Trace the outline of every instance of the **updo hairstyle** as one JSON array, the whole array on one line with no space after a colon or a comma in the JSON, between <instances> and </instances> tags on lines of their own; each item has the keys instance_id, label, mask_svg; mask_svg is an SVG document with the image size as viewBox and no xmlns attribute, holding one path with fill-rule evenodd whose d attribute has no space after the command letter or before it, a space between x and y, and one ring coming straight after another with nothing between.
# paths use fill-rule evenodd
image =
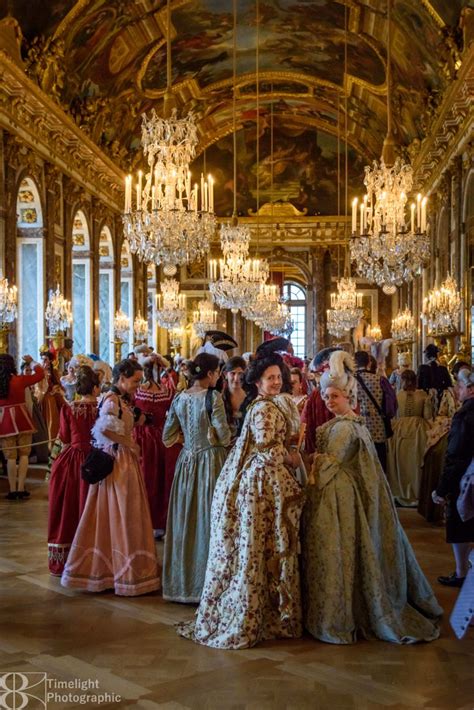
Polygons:
<instances>
[{"instance_id":1,"label":"updo hairstyle","mask_svg":"<svg viewBox=\"0 0 474 710\"><path fill-rule=\"evenodd\" d=\"M143 371L142 366L136 361L128 359L124 359L117 363L114 367L112 373L112 380L115 385L118 382L121 376L125 377L127 379L131 378L138 371Z\"/></svg>"},{"instance_id":2,"label":"updo hairstyle","mask_svg":"<svg viewBox=\"0 0 474 710\"><path fill-rule=\"evenodd\" d=\"M100 387L100 382L98 373L94 371L91 367L85 365L79 367L76 373L76 393L82 396L93 394L94 387Z\"/></svg>"},{"instance_id":3,"label":"updo hairstyle","mask_svg":"<svg viewBox=\"0 0 474 710\"><path fill-rule=\"evenodd\" d=\"M191 380L193 382L205 379L208 375L209 372L213 372L219 369L220 362L218 357L214 355L206 353L200 353L192 360L187 361L187 367L190 374Z\"/></svg>"},{"instance_id":4,"label":"updo hairstyle","mask_svg":"<svg viewBox=\"0 0 474 710\"><path fill-rule=\"evenodd\" d=\"M354 368L354 364L350 355L343 351L337 351L332 353L329 359L329 369L321 377L320 383L321 391L324 396L327 387L333 387L340 390L348 397L351 408L355 407L357 403L357 382L352 373Z\"/></svg>"}]
</instances>

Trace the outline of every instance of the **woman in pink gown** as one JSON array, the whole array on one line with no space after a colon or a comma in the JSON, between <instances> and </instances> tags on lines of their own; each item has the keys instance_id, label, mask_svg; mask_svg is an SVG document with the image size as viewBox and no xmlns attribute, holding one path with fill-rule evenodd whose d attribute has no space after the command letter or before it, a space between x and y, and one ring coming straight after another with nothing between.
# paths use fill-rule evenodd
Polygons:
<instances>
[{"instance_id":1,"label":"woman in pink gown","mask_svg":"<svg viewBox=\"0 0 474 710\"><path fill-rule=\"evenodd\" d=\"M86 501L89 485L81 477L81 467L91 447L91 430L96 420L97 412L97 397L99 393L99 377L90 367L85 366L78 369L76 381L76 391L80 399L64 405L60 415L59 437L64 447L52 466L49 484L48 547L48 561L50 574L61 576Z\"/></svg>"},{"instance_id":2,"label":"woman in pink gown","mask_svg":"<svg viewBox=\"0 0 474 710\"><path fill-rule=\"evenodd\" d=\"M164 446L162 439L163 430L166 414L171 405L175 390L170 390L168 386L159 382L159 374L156 381L153 372L157 356L152 355L144 364L144 383L139 387L135 396L135 404L145 415L145 423L134 428L134 435L141 451L141 466L147 492L155 538L161 537L165 531L170 493L177 459L182 447L179 443L168 448Z\"/></svg>"},{"instance_id":3,"label":"woman in pink gown","mask_svg":"<svg viewBox=\"0 0 474 710\"><path fill-rule=\"evenodd\" d=\"M62 586L94 592L99 592L111 589L118 595L135 596L158 590L161 586L151 520L145 486L139 464L139 448L132 438L134 415L129 403L130 399L135 393L142 379L142 367L136 362L124 359L113 368L113 387L103 397L99 405L99 415L92 432L97 446L116 457L112 473L100 482L90 486L85 508L75 535L61 581Z\"/></svg>"}]
</instances>

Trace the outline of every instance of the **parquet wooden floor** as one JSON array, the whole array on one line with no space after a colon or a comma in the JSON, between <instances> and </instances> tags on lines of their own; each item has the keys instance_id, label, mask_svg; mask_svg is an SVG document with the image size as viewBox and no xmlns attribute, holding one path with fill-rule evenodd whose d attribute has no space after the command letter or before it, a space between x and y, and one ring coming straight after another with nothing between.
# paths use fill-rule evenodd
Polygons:
<instances>
[{"instance_id":1,"label":"parquet wooden floor","mask_svg":"<svg viewBox=\"0 0 474 710\"><path fill-rule=\"evenodd\" d=\"M380 708L395 710L474 710L474 628L463 642L456 639L447 620L458 591L440 587L436 582L437 575L453 571L450 548L444 542L444 531L426 524L414 510L401 511L401 518L418 556L446 612L440 640L431 644L403 647L381 642L360 642L354 646L339 647L319 643L307 637L294 641L268 642L250 650L230 652L209 649L177 637L172 624L192 617L193 608L164 602L158 594L129 600L109 594L89 595L61 589L59 580L48 575L46 544L47 486L37 472L30 480L31 500L11 503L5 500L6 480L0 479L0 569L3 578L0 587L0 676L6 671L47 672L49 678L60 680L97 680L99 689L86 692L121 695L121 701L101 704L103 710L126 708L177 710L369 710ZM50 708L99 707L93 699L82 705L77 697L73 702L48 703ZM27 708L40 707L29 703Z\"/></svg>"}]
</instances>

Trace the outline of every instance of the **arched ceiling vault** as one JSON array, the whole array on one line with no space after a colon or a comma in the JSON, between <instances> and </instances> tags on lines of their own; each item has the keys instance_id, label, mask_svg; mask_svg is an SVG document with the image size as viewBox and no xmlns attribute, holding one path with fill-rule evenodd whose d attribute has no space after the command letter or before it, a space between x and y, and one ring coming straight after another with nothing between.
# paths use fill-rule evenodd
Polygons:
<instances>
[{"instance_id":1,"label":"arched ceiling vault","mask_svg":"<svg viewBox=\"0 0 474 710\"><path fill-rule=\"evenodd\" d=\"M348 148L362 164L379 157L386 130L386 74L387 0L259 0L259 55L260 132L264 144L271 110L274 114L275 134L301 141L316 132L319 146L326 158L338 132L343 135L346 122ZM166 82L166 0L50 0L47 13L27 0L0 0L0 18L3 1L17 19L24 35L24 56L28 74L52 92L90 137L127 171L135 167L140 159L141 114L154 108L161 113ZM397 140L402 150L426 136L436 107L455 74L460 52L459 19L467 0L392 0L393 113ZM171 0L171 21L173 90L181 113L195 113L199 138L198 153L220 150L233 130L232 109L232 55L233 39L232 0ZM255 138L256 110L256 0L239 0L237 40L237 123L241 145ZM348 71L344 73L345 19L346 8L348 21Z\"/></svg>"}]
</instances>

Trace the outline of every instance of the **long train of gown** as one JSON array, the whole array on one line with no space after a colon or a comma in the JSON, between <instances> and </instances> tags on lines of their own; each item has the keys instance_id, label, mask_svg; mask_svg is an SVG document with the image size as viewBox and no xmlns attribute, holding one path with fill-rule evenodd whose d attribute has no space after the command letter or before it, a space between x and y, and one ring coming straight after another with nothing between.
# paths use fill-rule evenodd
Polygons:
<instances>
[{"instance_id":1,"label":"long train of gown","mask_svg":"<svg viewBox=\"0 0 474 710\"><path fill-rule=\"evenodd\" d=\"M347 416L334 419L319 428L317 434L317 450L323 454L316 457L313 468L315 483L307 488L308 497L302 520L302 562L304 626L316 639L340 645L355 642L359 636L399 643L435 640L439 634L437 621L442 611L416 559L410 544L400 524L390 491L369 433L360 417Z\"/></svg>"},{"instance_id":2,"label":"long train of gown","mask_svg":"<svg viewBox=\"0 0 474 710\"><path fill-rule=\"evenodd\" d=\"M195 621L178 625L178 633L197 642L214 648L237 649L250 647L265 639L298 637L302 634L301 605L298 560L298 540L299 522L304 498L301 487L284 464L285 449L284 444L288 425L283 410L270 400L257 398L248 410L241 434L228 458L216 484L211 515L211 536L204 588Z\"/></svg>"},{"instance_id":3,"label":"long train of gown","mask_svg":"<svg viewBox=\"0 0 474 710\"><path fill-rule=\"evenodd\" d=\"M71 547L61 580L62 586L98 593L112 588L117 595L134 596L160 589L160 583L154 538L146 491L137 456L131 449L132 441L133 415L128 406L122 403L122 420L118 419L118 397L108 394L102 407L93 432L96 443L110 453L114 453L112 442L102 433L109 429L129 438L130 446L118 446L113 472L99 483L90 485L85 507Z\"/></svg>"}]
</instances>

